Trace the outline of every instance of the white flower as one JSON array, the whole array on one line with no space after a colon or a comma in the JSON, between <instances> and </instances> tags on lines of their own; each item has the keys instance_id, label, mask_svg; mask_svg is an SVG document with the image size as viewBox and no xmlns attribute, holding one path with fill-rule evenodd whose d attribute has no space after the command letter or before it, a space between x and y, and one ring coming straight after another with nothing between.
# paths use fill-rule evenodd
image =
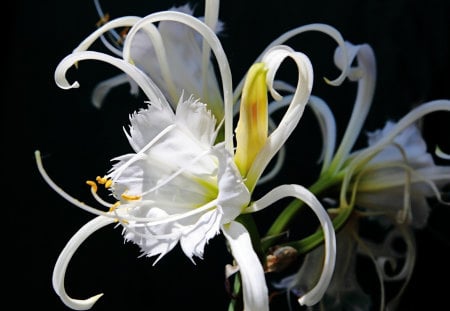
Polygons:
<instances>
[{"instance_id":1,"label":"white flower","mask_svg":"<svg viewBox=\"0 0 450 311\"><path fill-rule=\"evenodd\" d=\"M318 118L323 138L322 167L319 178L309 189L317 195L326 190L338 189L339 193L337 198L332 198L338 207L327 209L332 216L335 230L342 230L349 226L353 226L350 217L370 217L386 224L395 224L394 230L408 247L403 257L393 253L389 238L381 245L370 244L357 235L358 230L354 230L354 236L360 246L364 245L366 255L373 260L380 278L382 289L381 302L384 307L384 280L403 280L405 287L411 276L415 260L415 248L411 229L426 226L429 210L427 199L434 198L445 204L442 198L441 191L442 186L450 183L450 166L435 166L431 155L426 150L426 146L415 123L427 114L440 111L446 113L450 112L450 100L434 100L423 104L413 109L397 122L388 122L383 129L369 134L369 145L359 150L353 150L372 103L375 88L376 74L375 57L371 47L366 44L356 46L346 41L345 48L341 46L335 52L335 62L349 80L358 82L356 98L352 113L341 141L336 150L336 122L329 106L319 97L311 95L309 104ZM293 201L272 224L265 237L269 240L278 236L287 229L289 223L300 209L302 202ZM309 250L320 243L321 236L316 233L302 240L288 244ZM315 267L306 262L299 275L306 278L293 283L307 285L311 280L308 275L315 269L320 271L321 266ZM394 277L386 275L385 263L395 265L401 261L404 265ZM338 258L335 275L343 275L349 271L347 266L343 266ZM333 294L339 287L334 279L330 285L329 293ZM437 147L437 156L448 157ZM396 303L403 290L388 305Z\"/></svg>"},{"instance_id":2,"label":"white flower","mask_svg":"<svg viewBox=\"0 0 450 311\"><path fill-rule=\"evenodd\" d=\"M125 16L105 23L89 36L74 49L74 53L87 50L99 38L111 52L126 61L134 64L149 77L165 96L172 106L176 107L182 92L192 95L207 104L219 123L224 118L223 103L223 98L219 88L213 64L210 59L210 47L196 30L182 23L168 19L160 21L157 27L152 24L147 24L133 35L133 41L128 37L125 44L121 44L117 48L117 42L111 43L107 40L105 34L112 34L116 41L124 40L114 29L132 27L142 18L132 16ZM323 24L311 24L295 28L283 34L269 45L254 62L259 62L264 54L273 47L282 44L298 34L310 31L318 31L330 35L342 48L346 44L339 32L331 26ZM99 83L94 90L92 100L96 107L101 107L106 96L112 88L125 83L131 83L131 93L136 94L139 90L138 86L134 80L129 78L129 74L123 73ZM217 33L221 32L223 25L218 19L219 7L219 0L207 0L205 4L205 16L199 18ZM276 165L269 171L264 172L264 176L258 180L258 184L271 180L280 170L283 164L285 156L284 145L277 155ZM292 96L288 96L281 101L277 100L269 103L269 125L272 130L275 126L270 117L270 114L290 103ZM235 89L233 94L234 110L235 115L239 110L239 99L244 82L243 78ZM194 10L188 5L173 7L170 11L180 12L191 15ZM346 66L339 77L333 81L325 80L331 84L338 85L345 79L347 69ZM286 85L283 81L274 81L274 86L282 91ZM95 0L97 10L100 17L105 18L99 3ZM289 89L294 94L295 89L289 85Z\"/></svg>"},{"instance_id":3,"label":"white flower","mask_svg":"<svg viewBox=\"0 0 450 311\"><path fill-rule=\"evenodd\" d=\"M299 300L303 305L315 304L322 296L330 280L334 269L335 237L332 223L323 207L311 192L299 185L279 186L260 199L250 203L251 195L263 171L285 142L300 120L311 91L313 76L311 64L306 56L285 46L274 46L263 55L261 61L250 68L243 87L239 122L236 131L236 152L233 140L233 92L229 64L218 38L208 25L190 15L179 12L167 11L151 14L141 19L125 18L110 23L107 27L124 23L133 24L124 43L124 59L96 52L79 49L61 61L55 72L55 80L61 88L79 87L77 82L70 84L64 74L73 64L86 59L101 60L120 68L140 87L149 100L149 107L133 114L127 137L134 152L115 158L117 162L106 176L97 178L97 182L88 181L93 195L103 205L109 208L107 212L85 205L69 195L56 185L45 172L38 151L36 157L39 170L49 185L71 203L98 216L72 237L60 255L54 269L53 284L55 290L65 304L74 309L89 309L101 295L84 300L71 299L64 290L64 276L69 261L80 244L91 234L103 226L116 222L123 226L125 239L135 242L146 256L158 256L157 261L179 243L187 256L192 260L194 256L201 258L207 241L220 232L226 237L241 274L245 310L268 311L268 293L262 266L252 246L249 234L244 226L235 220L240 214L256 212L285 197L295 197L310 206L319 218L325 237L325 265L317 284ZM177 22L192 28L201 35L216 57L223 86L224 120L216 120L210 111L210 106L192 95L185 99L181 95L175 111L160 89L146 73L126 60L136 36L144 30L154 30L153 23L162 21ZM281 64L288 57L297 64L299 74L297 87L287 110L278 127L269 136L267 129L267 91L277 100L283 99L273 87L275 74ZM110 189L118 202L112 203L105 202L96 193L98 183ZM216 136L222 126L225 140L216 144ZM98 32L85 42L102 34ZM255 151L247 155L248 150Z\"/></svg>"},{"instance_id":4,"label":"white flower","mask_svg":"<svg viewBox=\"0 0 450 311\"><path fill-rule=\"evenodd\" d=\"M355 57L358 62L357 66L350 68L348 78L354 81L358 81L358 90L353 111L340 145L334 155L335 136L324 145L324 160L320 179L329 179L333 185L342 181L340 203L343 208L354 205L355 197L364 192L362 199L366 197L367 192L376 188L369 188L376 183L379 190L384 189L379 194L389 197L399 187L407 187L420 185L421 191L425 196L433 195L440 199L438 187L442 182L449 181L448 167L436 168L431 157L426 151L426 146L414 124L418 120L427 114L438 111L450 111L450 100L435 100L421 105L412 110L397 122L388 122L383 130L369 134L369 146L360 150L352 151L353 147L368 114L373 97L376 77L375 62L375 56L370 46L366 44L357 46L347 43L347 62L344 58L341 48L336 49L335 63L340 67L351 64ZM324 132L335 132L335 121L327 109L322 108L319 112L322 116ZM347 197L348 192L352 196L349 201ZM423 190L426 183L429 190ZM406 200L411 191L407 191ZM382 200L378 194L377 200Z\"/></svg>"},{"instance_id":5,"label":"white flower","mask_svg":"<svg viewBox=\"0 0 450 311\"><path fill-rule=\"evenodd\" d=\"M411 223L413 227L420 228L424 227L427 223L430 210L427 198L434 197L440 197L438 189L450 182L450 166L436 166L432 157L427 151L427 147L417 126L413 124L407 127L394 138L392 144L388 145L373 157L365 166L357 185L356 204L368 210L372 213L381 213L385 215L390 215L399 222ZM374 145L391 131L395 124L389 120L384 128L368 134L369 147Z\"/></svg>"}]
</instances>

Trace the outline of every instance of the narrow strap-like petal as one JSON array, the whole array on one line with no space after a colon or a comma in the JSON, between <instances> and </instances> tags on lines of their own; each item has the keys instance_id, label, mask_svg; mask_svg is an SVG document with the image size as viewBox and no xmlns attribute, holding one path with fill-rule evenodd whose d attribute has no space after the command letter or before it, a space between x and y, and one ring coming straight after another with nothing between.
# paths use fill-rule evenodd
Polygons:
<instances>
[{"instance_id":1,"label":"narrow strap-like petal","mask_svg":"<svg viewBox=\"0 0 450 311\"><path fill-rule=\"evenodd\" d=\"M160 103L165 105L170 106L165 97L149 76L148 76L135 66L121 59L103 53L91 51L83 51L79 52L75 52L65 57L58 65L55 71L54 76L56 84L63 89L79 88L79 83L77 82L70 84L66 77L67 71L75 64L80 61L87 60L99 60L110 64L120 69L131 77L140 87L151 102L156 104Z\"/></svg>"},{"instance_id":2,"label":"narrow strap-like petal","mask_svg":"<svg viewBox=\"0 0 450 311\"><path fill-rule=\"evenodd\" d=\"M234 258L238 264L243 286L243 291L244 307L245 311L269 311L268 291L262 266L252 246L249 234L243 225L237 222L233 221L223 226L223 233L229 243Z\"/></svg>"},{"instance_id":3,"label":"narrow strap-like petal","mask_svg":"<svg viewBox=\"0 0 450 311\"><path fill-rule=\"evenodd\" d=\"M130 89L130 94L137 94L138 88L137 84L132 80L125 74L120 74L101 82L96 85L92 93L91 99L94 106L99 109L102 107L105 98L109 94L110 90L118 86L126 83L130 83L131 88Z\"/></svg>"},{"instance_id":4,"label":"narrow strap-like petal","mask_svg":"<svg viewBox=\"0 0 450 311\"><path fill-rule=\"evenodd\" d=\"M276 46L267 52L267 54L263 57L263 61L268 69L266 80L270 92L273 98L278 101L283 98L274 87L274 81L276 72L286 58L291 58L297 66L298 72L298 79L295 92L288 108L278 126L267 139L264 146L256 157L247 175L247 179L246 183L251 192L262 173L271 160L283 145L297 125L302 116L311 93L313 80L313 72L312 65L308 57L302 53L293 50L287 46Z\"/></svg>"},{"instance_id":5,"label":"narrow strap-like petal","mask_svg":"<svg viewBox=\"0 0 450 311\"><path fill-rule=\"evenodd\" d=\"M342 36L338 30L331 26L326 24L316 23L300 26L293 29L284 33L279 37L270 43L262 53L257 58L254 62L260 62L262 58L269 50L275 46L279 45L284 44L290 39L300 34L311 31L317 31L326 34L335 40L338 44L343 50L344 54L346 53L345 42ZM335 79L330 81L329 79L325 78L326 82L331 85L336 86L340 85L346 78L349 66L346 66L342 71L339 76ZM234 98L238 98L242 90L244 82L243 78L235 89L234 94Z\"/></svg>"},{"instance_id":6,"label":"narrow strap-like petal","mask_svg":"<svg viewBox=\"0 0 450 311\"><path fill-rule=\"evenodd\" d=\"M98 216L83 226L68 242L59 256L54 267L52 281L54 290L60 297L63 302L69 307L75 310L89 310L93 305L103 294L96 295L84 300L74 299L67 295L64 285L64 280L67 267L73 255L78 248L91 234L105 226L114 222L114 219L101 216Z\"/></svg>"},{"instance_id":7,"label":"narrow strap-like petal","mask_svg":"<svg viewBox=\"0 0 450 311\"><path fill-rule=\"evenodd\" d=\"M332 222L325 209L314 195L307 189L299 185L282 185L274 189L248 207L248 208L243 211L247 213L259 211L279 200L288 197L294 197L305 202L313 211L317 216L323 229L325 249L325 257L324 259L322 273L316 285L299 299L299 304L310 306L318 303L323 296L329 285L334 271L336 256L336 240L335 233Z\"/></svg>"},{"instance_id":8,"label":"narrow strap-like petal","mask_svg":"<svg viewBox=\"0 0 450 311\"><path fill-rule=\"evenodd\" d=\"M336 51L335 62L339 67L346 66L350 66L355 56L358 62L358 67L352 68L348 72L349 79L353 81L358 80L358 86L357 95L350 120L348 121L347 128L333 160L330 165L330 169L334 172L339 171L350 153L365 121L372 103L372 99L375 91L376 73L375 55L371 47L366 44L357 46L347 43L347 53L338 48ZM350 59L342 59L347 56ZM344 71L346 68L340 68Z\"/></svg>"}]
</instances>

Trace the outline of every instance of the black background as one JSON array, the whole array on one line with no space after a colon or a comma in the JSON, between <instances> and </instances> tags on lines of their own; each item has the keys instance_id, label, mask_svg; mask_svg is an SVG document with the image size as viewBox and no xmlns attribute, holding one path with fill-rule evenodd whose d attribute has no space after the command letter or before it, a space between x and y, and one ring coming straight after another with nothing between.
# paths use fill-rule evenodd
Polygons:
<instances>
[{"instance_id":1,"label":"black background","mask_svg":"<svg viewBox=\"0 0 450 311\"><path fill-rule=\"evenodd\" d=\"M44 156L44 164L52 178L67 192L83 201L93 203L84 180L103 174L110 167L109 159L129 150L121 128L127 124L128 115L142 105L142 98L131 98L126 87L114 90L104 108L97 110L88 101L94 84L114 73L110 67L97 62L83 62L74 76L81 84L81 89L65 91L54 85L53 74L58 62L94 30L98 17L91 1L21 1L14 2L9 24L4 27L4 68L2 130L4 172L2 178L5 216L4 249L7 295L12 311L28 305L30 309L67 310L52 289L51 280L52 269L59 253L70 237L93 216L72 206L53 192L38 175L33 156L34 149L40 149ZM327 23L338 28L346 39L354 43L369 43L374 49L377 59L378 79L374 103L365 126L365 130L373 130L383 125L387 118L397 119L416 105L433 99L450 98L450 35L449 4L446 0L348 1L252 1L222 1L220 17L225 23L222 41L230 62L235 84L239 81L259 53L277 36L294 27L315 22ZM139 258L139 248L123 241L119 229L106 227L89 238L76 253L67 272L66 287L70 296L82 298L101 292L105 293L92 310L174 310L182 308L201 310L226 310L228 298L224 288L223 276L224 266L231 261L221 236L212 240L206 248L204 260L197 259L194 266L177 248L152 267L153 258ZM415 274L400 306L400 310L439 310L448 303L447 284L450 275L449 263L450 237L447 222L450 215L448 207L437 206L433 211L429 228L417 232L418 260ZM338 73L332 64L333 40L317 33L309 33L287 43L309 55L313 63L316 77L313 92L329 102L338 120L338 134L342 133L352 107L355 88L349 82L337 89L324 84L322 77L334 78ZM315 170L311 166L319 153L320 140L314 120L307 110L295 135L288 141L288 149L292 157L277 183L297 183L308 185L314 177ZM104 9L114 17L126 15L143 15L184 2L130 0L126 1L103 1ZM437 143L448 149L450 122L449 113L431 114L423 120L424 133L431 151ZM276 213L272 210L261 214L261 223L265 225L265 217ZM263 194L268 188L262 187L259 191ZM201 12L201 0L196 8Z\"/></svg>"}]
</instances>

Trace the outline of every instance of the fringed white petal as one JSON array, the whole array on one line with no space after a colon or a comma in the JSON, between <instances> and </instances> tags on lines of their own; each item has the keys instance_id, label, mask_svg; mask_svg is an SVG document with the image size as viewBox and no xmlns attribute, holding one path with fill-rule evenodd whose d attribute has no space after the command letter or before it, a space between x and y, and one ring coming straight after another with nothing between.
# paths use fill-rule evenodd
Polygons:
<instances>
[{"instance_id":1,"label":"fringed white petal","mask_svg":"<svg viewBox=\"0 0 450 311\"><path fill-rule=\"evenodd\" d=\"M216 134L215 130L216 122L215 118L211 113L207 104L198 101L191 97L185 101L181 95L180 104L177 105L176 118L177 126L182 131L191 133L198 143L208 147L212 146L216 138Z\"/></svg>"},{"instance_id":2,"label":"fringed white petal","mask_svg":"<svg viewBox=\"0 0 450 311\"><path fill-rule=\"evenodd\" d=\"M269 311L268 291L263 268L253 248L249 234L243 225L234 221L223 226L222 230L231 248L232 254L238 265L242 281L244 305L244 310L249 311Z\"/></svg>"},{"instance_id":3,"label":"fringed white petal","mask_svg":"<svg viewBox=\"0 0 450 311\"><path fill-rule=\"evenodd\" d=\"M182 249L186 256L193 261L193 256L200 257L198 258L203 259L204 249L209 240L211 239L219 233L223 214L221 208L216 208L203 214L196 223L192 226L184 230L180 240L180 244Z\"/></svg>"},{"instance_id":4,"label":"fringed white petal","mask_svg":"<svg viewBox=\"0 0 450 311\"><path fill-rule=\"evenodd\" d=\"M217 158L219 162L218 179L218 186L219 190L218 197L218 206L220 206L224 214L222 223L227 223L235 219L242 212L243 208L247 206L250 201L251 195L242 178L237 167L234 162L232 155L226 152L224 142L215 146L214 150L214 154Z\"/></svg>"},{"instance_id":5,"label":"fringed white petal","mask_svg":"<svg viewBox=\"0 0 450 311\"><path fill-rule=\"evenodd\" d=\"M147 224L143 225L137 224L135 222L131 222L124 227L123 233L125 241L131 241L140 247L142 254L148 257L158 256L153 263L154 265L177 245L181 235L181 229L174 227L170 222L158 224L154 224L151 226ZM132 212L137 216L142 216L139 218L156 219L168 219L169 214L164 210L156 207L149 209L138 209Z\"/></svg>"},{"instance_id":6,"label":"fringed white petal","mask_svg":"<svg viewBox=\"0 0 450 311\"><path fill-rule=\"evenodd\" d=\"M130 144L136 152L140 151L150 142L169 126L175 123L175 114L170 107L156 104L150 104L145 108L133 113L130 117L129 135L128 135Z\"/></svg>"}]
</instances>

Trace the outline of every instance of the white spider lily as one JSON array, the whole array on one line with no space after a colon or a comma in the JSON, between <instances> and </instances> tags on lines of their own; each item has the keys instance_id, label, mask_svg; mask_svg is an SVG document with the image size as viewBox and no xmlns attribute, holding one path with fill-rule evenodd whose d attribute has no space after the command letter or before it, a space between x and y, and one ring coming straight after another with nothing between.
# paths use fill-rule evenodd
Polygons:
<instances>
[{"instance_id":1,"label":"white spider lily","mask_svg":"<svg viewBox=\"0 0 450 311\"><path fill-rule=\"evenodd\" d=\"M450 166L435 166L432 156L427 151L427 147L416 124L411 124L396 136L393 141L373 157L365 166L357 180L356 204L363 207L372 213L390 215L400 223L411 223L414 228L422 228L426 225L430 209L426 198L435 197L440 198L439 189L447 183L450 183ZM368 134L369 148L389 134L396 125L392 122L387 122L384 128Z\"/></svg>"},{"instance_id":2,"label":"white spider lily","mask_svg":"<svg viewBox=\"0 0 450 311\"><path fill-rule=\"evenodd\" d=\"M314 304L322 297L333 273L335 257L335 237L332 224L325 210L311 192L299 185L286 185L275 188L262 198L252 203L250 201L252 191L265 168L287 139L298 123L311 92L313 76L311 64L306 56L285 46L275 46L265 53L260 63L254 65L249 71L242 96L241 111L237 133L237 150L256 150L247 160L245 154L235 155L233 139L233 108L231 74L227 58L215 33L202 21L181 12L166 11L152 14L138 20L133 19L132 26L124 43L124 55L128 55L135 38L143 30L153 29L153 23L163 21L178 22L190 27L202 35L217 59L223 88L224 122L216 122L207 105L191 96L187 99L181 97L174 110L162 92L147 74L134 65L119 58L96 52L79 50L66 57L59 65L55 72L56 83L63 88L78 87L78 83L69 84L64 74L73 64L86 59L102 60L123 70L143 91L149 100L150 106L134 114L130 119L131 125L127 137L134 152L115 158L116 162L108 175L97 178L97 183L89 181L93 196L110 211L106 212L84 204L69 195L56 185L45 172L38 151L36 157L40 172L50 186L71 203L98 216L83 227L73 236L60 255L54 268L53 285L55 290L65 304L74 309L89 309L102 294L83 300L74 299L67 295L64 286L64 279L67 266L78 246L91 234L102 227L115 222L123 226L125 238L139 245L143 253L148 256L158 255L157 261L179 243L186 256L193 260L194 255L201 258L207 241L220 232L226 237L241 274L245 310L268 310L268 293L262 266L253 248L246 228L234 219L241 214L256 212L285 197L294 197L303 201L312 208L320 220L325 238L325 250L324 269L316 285L300 299L300 303L308 305ZM267 119L267 90L279 101L281 97L273 87L275 74L285 58L292 58L297 65L299 73L297 88L289 106L279 126L267 137L267 127L259 121ZM100 198L96 193L98 183L110 189L117 202L109 203ZM223 124L225 140L215 144L217 133ZM262 137L256 141L248 139L255 136Z\"/></svg>"},{"instance_id":3,"label":"white spider lily","mask_svg":"<svg viewBox=\"0 0 450 311\"><path fill-rule=\"evenodd\" d=\"M184 94L191 94L205 103L215 116L219 123L224 117L223 100L212 63L210 59L210 49L198 33L184 24L168 20L161 21L157 27L152 24L148 24L135 34L133 40L127 40L127 48L121 44L117 47L110 43L105 37L106 33L112 34L118 42L123 40L114 29L132 27L141 19L135 16L125 16L105 23L89 36L76 48L74 52L85 51L99 38L112 53L134 64L149 76L163 93L172 106L176 107L183 90ZM302 33L310 31L318 31L326 34L333 38L342 48L346 44L338 31L329 25L321 24L311 24L295 28L283 34L271 43L254 62L260 62L262 57L270 48L282 44L291 38ZM120 74L97 84L91 99L96 107L101 107L105 98L111 89L122 84L129 82L131 86L131 93L138 93L137 84L125 74ZM218 20L219 0L210 0L205 2L205 16L199 18L218 34L222 29L222 23ZM285 152L284 146L277 155L276 165L257 181L259 185L270 180L279 172L283 164ZM272 130L275 126L270 117L270 113L289 104L292 98L288 97L281 102L277 101L268 104L275 109L269 109L269 126ZM242 90L244 79L242 79L234 91L233 98L235 105L234 113L239 112L239 100ZM170 9L192 15L193 11L188 4ZM338 78L332 81L325 79L329 84L338 85L345 79L347 66ZM98 0L94 0L99 15L103 18L104 14ZM280 81L273 81L278 89L283 90L285 83ZM293 91L292 86L288 89ZM344 54L347 50L343 48Z\"/></svg>"},{"instance_id":4,"label":"white spider lily","mask_svg":"<svg viewBox=\"0 0 450 311\"><path fill-rule=\"evenodd\" d=\"M348 43L347 55L357 58L358 66L349 70L349 79L358 81L358 91L353 112L345 133L337 151L333 156L334 141L328 141L324 151L324 160L320 180L330 180L332 185L341 183L339 206L335 211L337 215L334 220L335 228L342 227L356 205L363 210L360 216L374 216L381 221L387 222L394 221L397 227L392 230L407 244L407 251L402 257L393 251L388 238L381 246L354 235L364 254L373 260L380 279L381 288L380 303L384 308L385 304L384 281L404 281L403 286L394 298L386 304L390 307L397 303L411 276L415 262L415 244L411 228L420 228L426 225L429 212L427 199L433 197L444 203L441 196L440 190L443 185L450 183L450 166L436 166L426 147L419 130L415 125L418 120L427 114L439 111L448 113L450 109L450 100L435 100L421 105L412 110L397 122L388 121L384 128L369 134L368 147L352 152L354 143L359 135L372 101L375 85L375 59L372 49L367 45L354 46ZM334 132L335 122L329 114L323 114L323 128ZM387 261L394 267L401 261L403 266L396 275L388 275L385 271ZM336 54L336 62L338 66L346 61L339 49ZM336 274L343 274L343 266L337 266ZM351 63L352 58L347 63Z\"/></svg>"},{"instance_id":5,"label":"white spider lily","mask_svg":"<svg viewBox=\"0 0 450 311\"><path fill-rule=\"evenodd\" d=\"M370 134L369 146L360 150L352 151L355 142L360 133L372 101L375 87L376 74L375 57L371 47L367 44L355 46L347 42L344 50L341 46L335 52L335 63L350 80L358 82L357 96L352 114L341 142L338 149L334 151L336 143L336 123L332 114L326 103L318 97L311 96L310 103L319 119L324 139L322 158L323 163L321 175L317 182L317 192L342 182L340 198L340 206L344 208L353 206L356 200L367 201L370 191L379 200L381 195L387 198L403 186L404 190L402 196L405 204L409 204L411 191L410 187L418 186L421 190L413 195L423 194L415 204L422 206L424 197L434 196L440 199L439 186L449 181L448 167L436 167L431 157L426 151L426 146L413 124L427 114L439 111L450 111L450 100L435 100L421 105L411 111L396 123L389 122L383 130ZM446 156L441 150L437 149L436 155ZM358 64L354 67L350 67L355 57ZM399 203L397 195L394 201ZM351 198L346 197L350 192Z\"/></svg>"},{"instance_id":6,"label":"white spider lily","mask_svg":"<svg viewBox=\"0 0 450 311\"><path fill-rule=\"evenodd\" d=\"M434 197L444 204L440 190L443 185L450 183L450 166L435 166L431 155L426 152L426 146L415 123L421 118L430 113L437 112L450 113L450 100L435 100L418 106L397 122L388 122L384 129L369 134L369 146L360 150L352 151L370 108L375 89L376 69L374 53L368 44L354 46L347 42L344 49L341 45L335 52L335 63L349 79L358 83L355 105L342 140L336 151L336 122L328 105L317 96L310 96L310 105L318 118L323 137L322 168L320 178L309 188L316 194L332 187L340 186L339 208L327 210L334 214L333 223L336 229L341 229L351 216L355 206L364 210L357 212L359 216L378 216L387 221L395 221L398 229L408 248L405 256L400 256L405 265L396 276L388 276L385 272L385 263L397 264L399 258L388 246L367 244L365 248L366 255L373 259L381 282L392 280L404 280L404 286L408 282L414 267L415 249L411 228L420 228L426 225L429 209L426 199ZM301 206L301 202L293 201L273 223L265 237L275 237L285 230L292 218ZM311 281L306 275L315 269L306 264L299 275L308 278L294 283L304 285ZM307 242L311 245L319 244L320 236L315 234ZM338 263L335 274L344 275L347 271L345 267ZM437 147L436 155L445 158L449 157ZM388 305L396 303L403 290ZM330 293L338 288L331 282ZM381 302L384 306L384 291L382 287ZM356 66L351 66L356 58ZM319 263L317 269L322 269Z\"/></svg>"},{"instance_id":7,"label":"white spider lily","mask_svg":"<svg viewBox=\"0 0 450 311\"><path fill-rule=\"evenodd\" d=\"M450 181L449 168L435 166L431 156L426 151L426 145L414 123L427 114L438 111L450 111L450 100L436 100L421 105L411 111L396 123L389 121L384 129L369 134L369 147L352 152L353 146L360 132L370 108L374 92L376 75L375 68L375 59L372 49L367 45L361 45L357 46L347 43L347 55L350 59L345 60L339 47L336 53L335 59L337 66L344 66L351 63L353 58L357 58L358 66L347 71L349 80L358 81L358 91L352 115L340 145L333 156L334 141L330 141L324 148L325 156L321 179L328 178L335 181L343 180L341 191L340 203L341 207L354 206L355 199L368 204L369 195L375 195L377 202L385 201L395 205L400 202L405 201L399 206L410 205L411 189L420 190L413 193L419 201L412 200L415 205L423 206L425 197L433 195L440 199L438 186ZM334 132L335 122L330 114L323 114L323 127ZM418 226L424 225L422 217L428 212L418 212ZM405 191L399 196L397 190L403 187ZM350 192L352 196L349 202L346 194ZM394 213L399 210L398 206L390 212ZM365 207L372 207L378 203L373 203Z\"/></svg>"}]
</instances>

